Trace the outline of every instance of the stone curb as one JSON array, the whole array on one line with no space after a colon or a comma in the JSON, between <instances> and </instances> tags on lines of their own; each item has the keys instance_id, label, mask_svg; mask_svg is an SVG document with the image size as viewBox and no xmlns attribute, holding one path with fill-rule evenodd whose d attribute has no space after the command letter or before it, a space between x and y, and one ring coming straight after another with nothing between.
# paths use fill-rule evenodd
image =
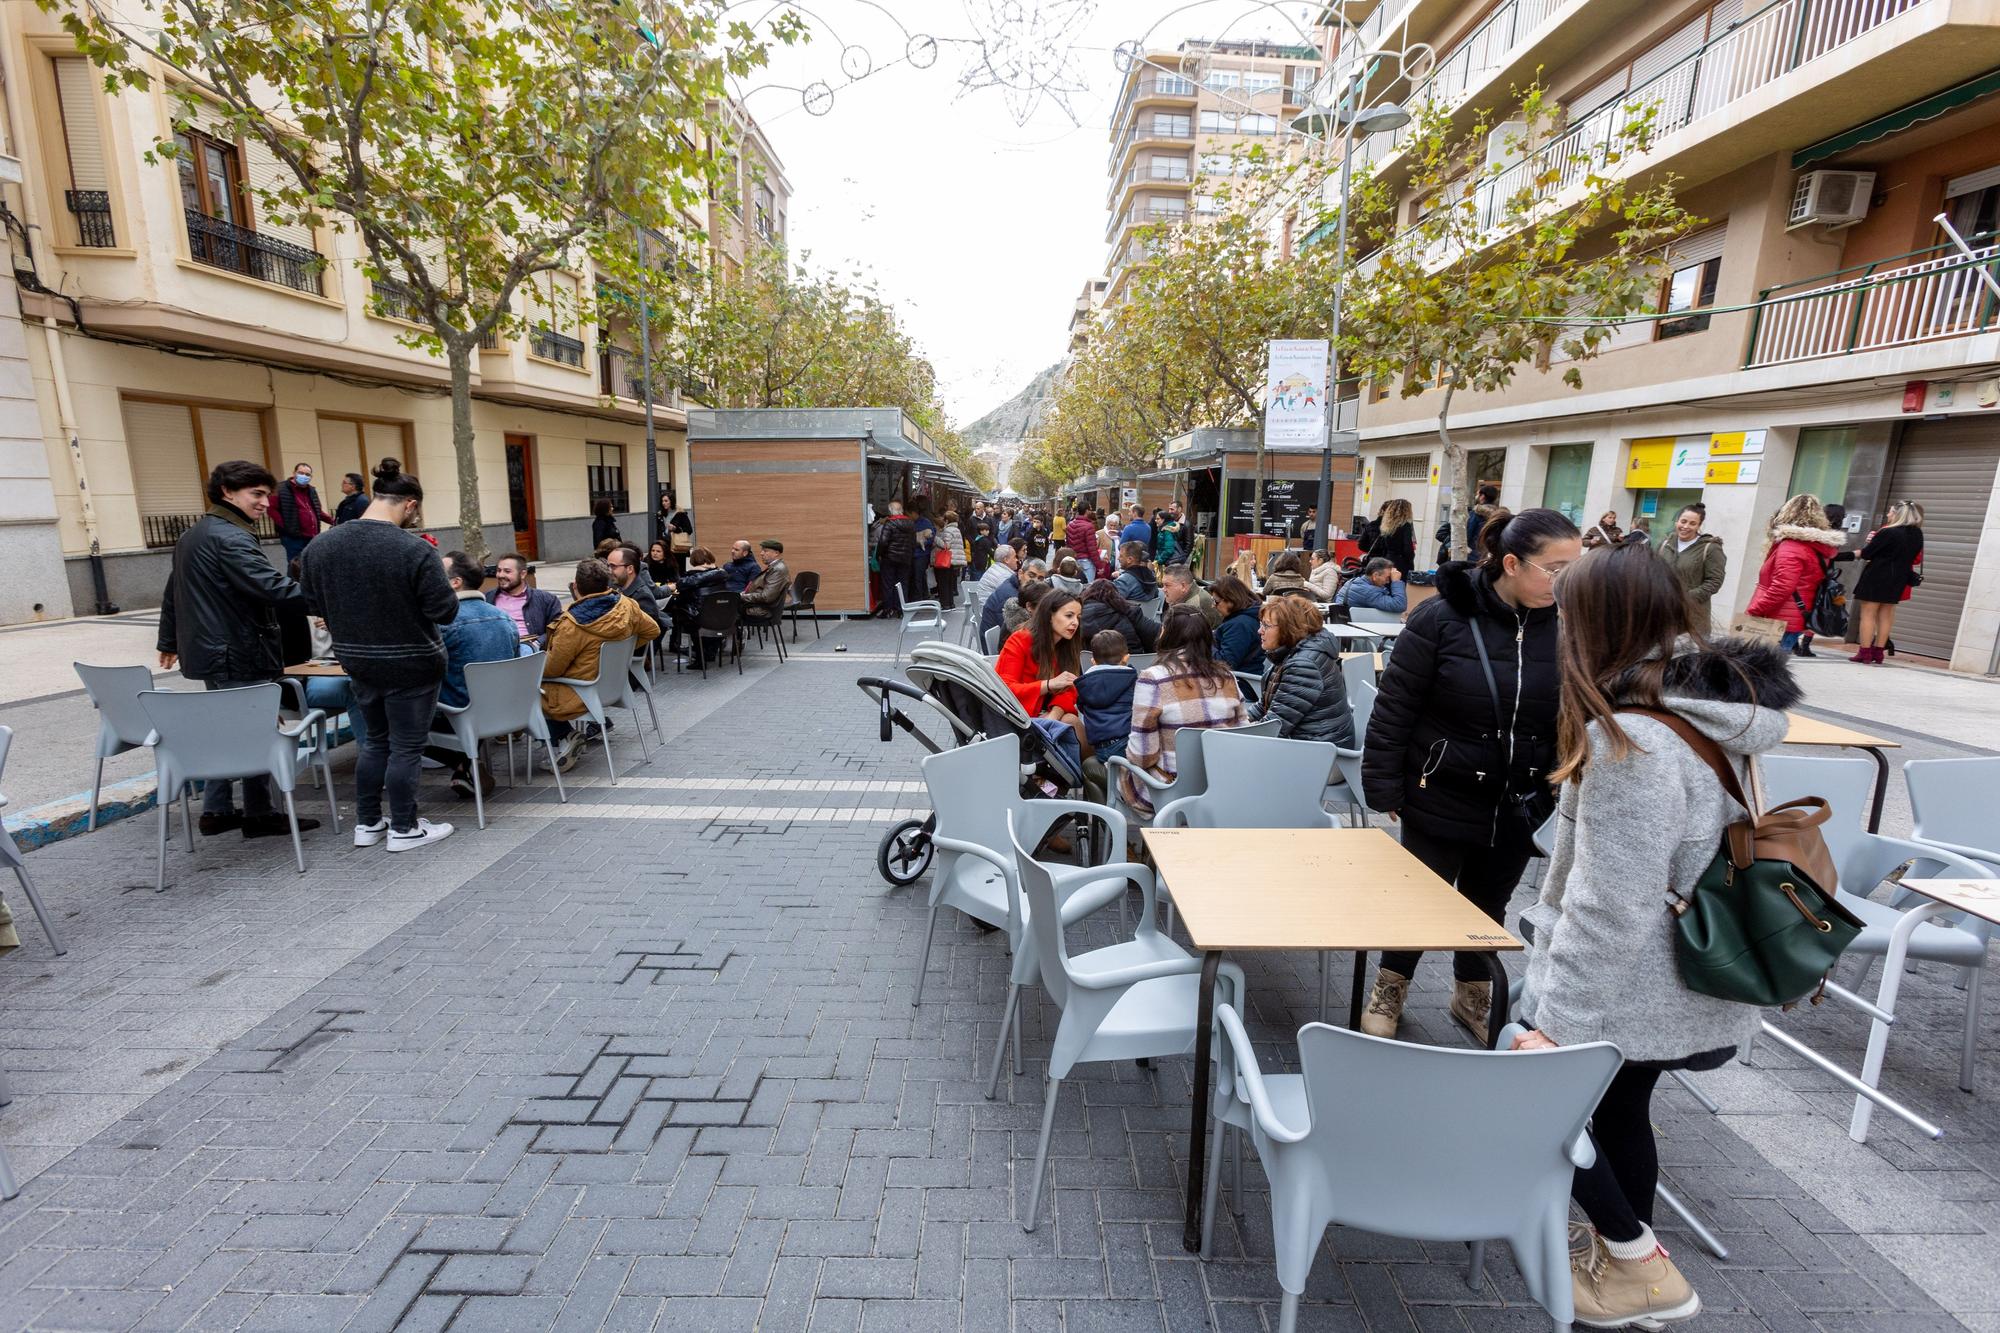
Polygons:
<instances>
[{"instance_id":1,"label":"stone curb","mask_svg":"<svg viewBox=\"0 0 2000 1333\"><path fill-rule=\"evenodd\" d=\"M4 826L22 851L29 851L89 832L90 793L80 792L7 817ZM152 773L103 786L99 798L97 827L101 829L108 824L152 810L157 804L156 781Z\"/></svg>"}]
</instances>

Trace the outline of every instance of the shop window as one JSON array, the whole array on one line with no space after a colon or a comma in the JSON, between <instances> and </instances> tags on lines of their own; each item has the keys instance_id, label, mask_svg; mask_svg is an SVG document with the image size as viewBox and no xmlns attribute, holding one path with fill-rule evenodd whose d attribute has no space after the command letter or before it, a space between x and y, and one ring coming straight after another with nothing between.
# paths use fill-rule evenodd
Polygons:
<instances>
[{"instance_id":1,"label":"shop window","mask_svg":"<svg viewBox=\"0 0 2000 1333\"><path fill-rule=\"evenodd\" d=\"M599 500L608 500L617 512L629 509L625 467L625 447L620 444L588 442L585 446L585 457L589 498L593 509Z\"/></svg>"},{"instance_id":2,"label":"shop window","mask_svg":"<svg viewBox=\"0 0 2000 1333\"><path fill-rule=\"evenodd\" d=\"M1582 527L1593 445L1587 442L1552 446L1548 451L1542 504L1546 507L1557 510L1572 522Z\"/></svg>"},{"instance_id":3,"label":"shop window","mask_svg":"<svg viewBox=\"0 0 2000 1333\"><path fill-rule=\"evenodd\" d=\"M1823 503L1844 503L1857 432L1853 427L1805 428L1799 432L1788 495L1811 494L1820 498Z\"/></svg>"}]
</instances>

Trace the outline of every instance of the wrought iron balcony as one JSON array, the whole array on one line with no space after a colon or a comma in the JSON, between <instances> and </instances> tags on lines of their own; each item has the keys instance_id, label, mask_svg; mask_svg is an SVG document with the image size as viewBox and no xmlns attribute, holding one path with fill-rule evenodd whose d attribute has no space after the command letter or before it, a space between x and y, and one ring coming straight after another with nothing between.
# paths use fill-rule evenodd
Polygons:
<instances>
[{"instance_id":1,"label":"wrought iron balcony","mask_svg":"<svg viewBox=\"0 0 2000 1333\"><path fill-rule=\"evenodd\" d=\"M530 351L534 356L581 369L583 365L584 343L580 340L563 335L545 326L537 326L530 330Z\"/></svg>"},{"instance_id":2,"label":"wrought iron balcony","mask_svg":"<svg viewBox=\"0 0 2000 1333\"><path fill-rule=\"evenodd\" d=\"M78 244L83 247L104 248L115 247L116 241L108 191L100 190L67 190L65 194L67 208L77 220Z\"/></svg>"},{"instance_id":3,"label":"wrought iron balcony","mask_svg":"<svg viewBox=\"0 0 2000 1333\"><path fill-rule=\"evenodd\" d=\"M184 209L191 255L195 261L309 294L322 295L324 259L317 251L286 242L191 209Z\"/></svg>"},{"instance_id":4,"label":"wrought iron balcony","mask_svg":"<svg viewBox=\"0 0 2000 1333\"><path fill-rule=\"evenodd\" d=\"M166 549L174 547L181 535L196 525L204 515L200 513L180 514L146 514L141 516L143 541L147 549ZM277 533L269 516L256 522L255 529L258 538L265 540L276 540Z\"/></svg>"},{"instance_id":5,"label":"wrought iron balcony","mask_svg":"<svg viewBox=\"0 0 2000 1333\"><path fill-rule=\"evenodd\" d=\"M407 284L393 279L383 278L372 282L371 287L375 302L375 312L385 317L413 323L423 323L415 290Z\"/></svg>"},{"instance_id":6,"label":"wrought iron balcony","mask_svg":"<svg viewBox=\"0 0 2000 1333\"><path fill-rule=\"evenodd\" d=\"M646 386L641 363L629 349L600 342L598 356L599 392L608 397L620 397L642 402L646 396Z\"/></svg>"}]
</instances>

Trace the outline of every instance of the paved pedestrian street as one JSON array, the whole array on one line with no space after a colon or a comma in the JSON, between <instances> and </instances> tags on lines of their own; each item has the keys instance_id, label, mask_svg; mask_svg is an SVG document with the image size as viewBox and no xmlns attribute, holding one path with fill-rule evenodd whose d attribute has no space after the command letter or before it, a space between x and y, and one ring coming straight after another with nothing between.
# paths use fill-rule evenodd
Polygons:
<instances>
[{"instance_id":1,"label":"paved pedestrian street","mask_svg":"<svg viewBox=\"0 0 2000 1333\"><path fill-rule=\"evenodd\" d=\"M562 806L546 774L491 799L483 833L466 805L429 800L459 831L439 847L395 858L322 830L306 836L307 874L295 875L285 840L211 839L168 851L169 891L154 895L152 813L29 857L72 947L54 959L19 903L24 948L0 962L0 1056L16 1092L0 1132L27 1184L0 1212L0 1328L896 1331L1275 1329L1278 1297L1263 1179L1247 1153L1240 1213L1220 1224L1215 1259L1203 1264L1181 1248L1190 1062L1082 1067L1064 1091L1052 1151L1053 1219L1022 1232L1053 1006L1029 992L1023 1074L983 1096L1008 976L1004 938L943 914L922 1007L911 1006L929 883L894 890L875 875L875 843L889 823L927 809L912 742L883 744L856 675L892 672L893 626L831 626L783 667L753 653L748 674L668 678L659 692L665 735L643 764L625 716L613 731L621 781L589 750ZM2000 1331L2000 1051L1986 1020L1979 1096L1956 1090L1958 992L1935 970L1915 970L1883 1086L1948 1129L1932 1144L1879 1112L1867 1146L1845 1138L1850 1096L1768 1041L1744 1064L1696 1077L1722 1115L1667 1083L1656 1104L1667 1181L1721 1234L1731 1258L1713 1259L1663 1208L1661 1234L1707 1304L1697 1329L1847 1332ZM1477 1290L1464 1283L1466 1249L1334 1231L1313 1270L1302 1328L1500 1332L1548 1327L1499 1245ZM1312 958L1249 958L1250 1024L1272 1066L1317 1001ZM1827 1005L1782 1020L1851 1068L1866 1036L1860 1017ZM1408 1028L1414 1040L1464 1044L1443 1013L1448 969L1435 957L1421 969ZM1977 738L1917 743L1902 756L1973 753ZM1476 1141L1484 1108L1465 1106L1462 1132ZM1084 931L1109 938L1116 912Z\"/></svg>"}]
</instances>

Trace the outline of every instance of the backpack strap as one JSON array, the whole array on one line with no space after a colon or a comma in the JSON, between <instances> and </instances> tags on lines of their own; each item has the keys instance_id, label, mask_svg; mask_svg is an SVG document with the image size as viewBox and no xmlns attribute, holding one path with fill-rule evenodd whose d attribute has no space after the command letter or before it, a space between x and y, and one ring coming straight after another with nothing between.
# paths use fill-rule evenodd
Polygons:
<instances>
[{"instance_id":1,"label":"backpack strap","mask_svg":"<svg viewBox=\"0 0 2000 1333\"><path fill-rule=\"evenodd\" d=\"M1727 794L1754 817L1757 809L1746 794L1736 774L1717 743L1678 714L1668 710L1640 707L1621 707L1613 711L1646 716L1669 728L1714 772Z\"/></svg>"}]
</instances>

